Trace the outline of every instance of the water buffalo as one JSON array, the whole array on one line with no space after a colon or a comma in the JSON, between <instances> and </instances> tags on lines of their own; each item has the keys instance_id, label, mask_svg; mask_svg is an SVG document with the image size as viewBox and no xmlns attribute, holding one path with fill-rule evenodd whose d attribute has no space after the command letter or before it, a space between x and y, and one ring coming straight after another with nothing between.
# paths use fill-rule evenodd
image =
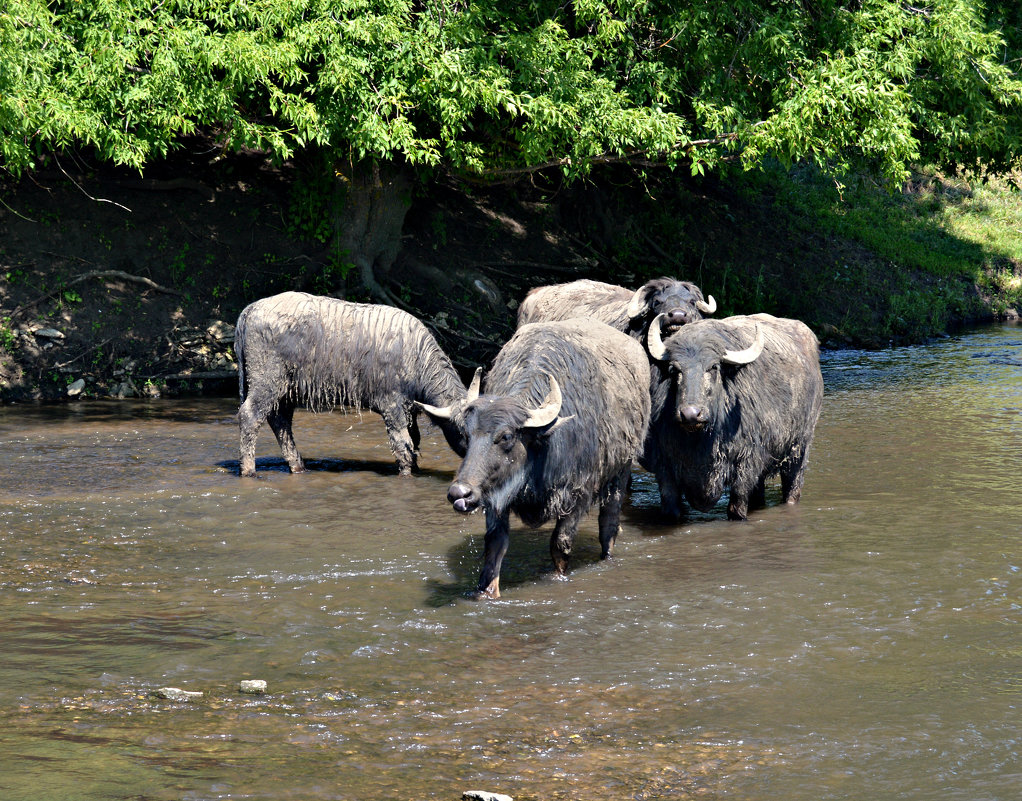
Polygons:
<instances>
[{"instance_id":1,"label":"water buffalo","mask_svg":"<svg viewBox=\"0 0 1022 801\"><path fill-rule=\"evenodd\" d=\"M728 518L746 519L750 500L762 505L765 478L780 473L784 502L797 504L802 491L806 462L822 403L823 387L816 336L800 321L758 314L692 323L663 340L656 320L649 330L648 347L651 357L661 364L662 378L652 387L652 416L642 464L658 477L663 511L673 517L680 517L682 494L694 508L707 512L729 488Z\"/></svg>"},{"instance_id":2,"label":"water buffalo","mask_svg":"<svg viewBox=\"0 0 1022 801\"><path fill-rule=\"evenodd\" d=\"M323 412L339 404L375 411L383 417L400 474L407 475L416 467L420 438L415 401L447 406L466 397L466 390L451 361L422 322L406 312L387 306L355 303L298 292L287 292L253 302L241 312L236 326L235 348L238 360L241 403L238 415L241 441L240 475L255 476L255 447L258 428L264 420L268 421L293 474L306 470L292 436L292 421L296 406ZM467 444L461 417L438 421L447 442L456 453L464 455Z\"/></svg>"},{"instance_id":3,"label":"water buffalo","mask_svg":"<svg viewBox=\"0 0 1022 801\"><path fill-rule=\"evenodd\" d=\"M649 417L649 361L642 347L633 339L595 320L578 319L522 325L499 353L486 380L486 395L468 397L457 411L464 414L469 441L468 450L447 495L456 511L468 513L482 506L486 516L485 555L477 595L498 598L500 568L509 540L509 514L513 511L529 526L536 527L553 518L556 522L549 547L557 573L564 574L579 523L594 502L599 503L599 534L603 558L610 556L618 530L621 504L633 460L641 449ZM433 419L442 419L456 410L425 407Z\"/></svg>"},{"instance_id":4,"label":"water buffalo","mask_svg":"<svg viewBox=\"0 0 1022 801\"><path fill-rule=\"evenodd\" d=\"M714 313L717 304L711 295L705 300L701 290L695 284L666 277L651 280L635 291L619 286L586 279L563 284L544 286L531 289L519 307L517 320L518 326L528 323L586 317L599 320L641 341L645 336L650 323L658 314L663 314L664 335L668 335L681 326Z\"/></svg>"}]
</instances>

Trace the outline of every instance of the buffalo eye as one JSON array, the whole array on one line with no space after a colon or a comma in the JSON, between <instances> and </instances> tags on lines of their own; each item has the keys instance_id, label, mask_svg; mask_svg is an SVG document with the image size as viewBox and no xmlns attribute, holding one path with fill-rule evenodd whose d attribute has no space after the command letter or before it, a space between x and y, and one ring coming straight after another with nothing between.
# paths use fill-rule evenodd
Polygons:
<instances>
[{"instance_id":1,"label":"buffalo eye","mask_svg":"<svg viewBox=\"0 0 1022 801\"><path fill-rule=\"evenodd\" d=\"M515 439L510 431L503 431L497 435L494 441L496 445L505 451L510 451L514 444Z\"/></svg>"}]
</instances>

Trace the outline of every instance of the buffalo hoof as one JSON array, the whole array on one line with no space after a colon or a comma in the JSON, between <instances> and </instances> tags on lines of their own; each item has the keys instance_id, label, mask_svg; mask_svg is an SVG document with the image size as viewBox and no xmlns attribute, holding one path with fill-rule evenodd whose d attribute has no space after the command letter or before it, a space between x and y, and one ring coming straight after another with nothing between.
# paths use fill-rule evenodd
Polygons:
<instances>
[{"instance_id":1,"label":"buffalo hoof","mask_svg":"<svg viewBox=\"0 0 1022 801\"><path fill-rule=\"evenodd\" d=\"M469 596L472 600L492 600L501 598L499 587L499 581L495 580L488 586L484 588L478 588L470 593Z\"/></svg>"}]
</instances>

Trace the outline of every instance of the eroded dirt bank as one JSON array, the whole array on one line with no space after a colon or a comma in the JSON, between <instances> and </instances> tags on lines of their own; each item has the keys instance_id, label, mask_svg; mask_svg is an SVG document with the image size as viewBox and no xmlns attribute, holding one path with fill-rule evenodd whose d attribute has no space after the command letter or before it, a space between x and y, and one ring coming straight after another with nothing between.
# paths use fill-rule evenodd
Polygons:
<instances>
[{"instance_id":1,"label":"eroded dirt bank","mask_svg":"<svg viewBox=\"0 0 1022 801\"><path fill-rule=\"evenodd\" d=\"M195 147L140 176L62 158L20 181L0 184L0 398L5 402L111 396L154 396L236 392L232 336L237 313L251 300L291 288L368 301L343 257L329 246L324 201L294 166L271 167L257 153L219 160ZM782 221L772 198L733 192L717 180L663 183L656 192L632 188L624 175L568 188L536 184L484 187L441 183L413 187L400 255L386 280L391 293L429 325L462 369L488 363L513 329L516 306L530 286L588 277L634 286L661 274L695 281L719 300L722 313L770 312L807 320L826 345L882 345L891 340L885 299L893 291L935 291L929 278L900 275L860 245ZM938 289L956 301L949 325L991 316L972 285L958 284ZM833 264L845 270L835 279Z\"/></svg>"}]
</instances>

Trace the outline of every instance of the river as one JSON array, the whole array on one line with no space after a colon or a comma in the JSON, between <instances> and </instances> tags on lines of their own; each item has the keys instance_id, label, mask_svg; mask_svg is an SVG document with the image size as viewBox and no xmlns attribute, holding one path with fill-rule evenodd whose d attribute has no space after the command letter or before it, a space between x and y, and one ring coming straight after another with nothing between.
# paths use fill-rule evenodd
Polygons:
<instances>
[{"instance_id":1,"label":"river","mask_svg":"<svg viewBox=\"0 0 1022 801\"><path fill-rule=\"evenodd\" d=\"M288 475L268 427L260 431L258 479L238 478L235 399L82 402L59 406L0 406L0 797L6 801L273 799L456 799L473 788L529 799L654 799L1008 801L1022 789L1022 490L1022 328L1006 325L972 331L922 347L824 353L825 401L800 507L779 506L777 486L746 524L726 521L723 507L671 526L658 519L655 481L638 472L613 560L599 562L595 513L582 524L568 581L551 576L547 528L534 532L514 523L498 601L470 601L481 561L484 518L453 513L444 496L458 462L436 430L424 431L421 475L398 478L380 419L374 415L297 413L294 433L311 472ZM153 691L169 686L203 694L191 700L157 699ZM239 693L242 678L268 682L262 696Z\"/></svg>"}]
</instances>

